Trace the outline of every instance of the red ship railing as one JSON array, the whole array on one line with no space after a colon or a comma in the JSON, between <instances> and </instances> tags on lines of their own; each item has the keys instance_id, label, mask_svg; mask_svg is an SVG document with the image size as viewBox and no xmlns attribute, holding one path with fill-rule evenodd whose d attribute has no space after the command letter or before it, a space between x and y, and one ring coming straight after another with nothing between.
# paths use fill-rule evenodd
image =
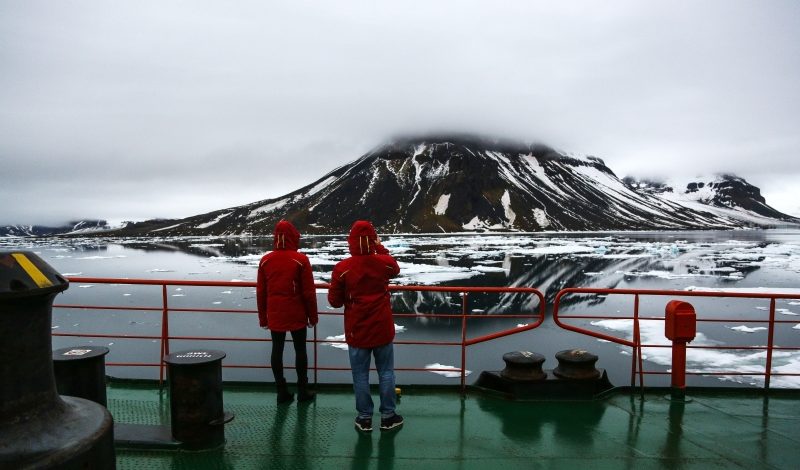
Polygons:
<instances>
[{"instance_id":1,"label":"red ship railing","mask_svg":"<svg viewBox=\"0 0 800 470\"><path fill-rule=\"evenodd\" d=\"M765 351L763 371L689 371L687 375L724 376L764 376L764 389L769 389L772 376L800 376L800 373L774 371L773 360L775 352L800 351L800 347L775 345L775 329L797 323L797 321L776 319L776 300L800 299L799 294L658 290L574 288L562 289L556 296L553 307L553 321L563 329L632 348L631 371L631 386L635 386L638 375L640 387L644 387L644 378L648 375L666 375L670 373L662 370L645 370L642 350L650 348L672 348L671 343L649 344L642 341L640 330L640 321L664 321L663 306L668 300L692 298L715 298L769 300L769 307L757 307L766 311L766 318L724 317L702 308L698 310L697 323L731 322L767 325L767 344L688 345L688 349L744 350ZM461 355L460 368L435 369L431 368L396 367L400 371L459 372L462 390L465 386L467 351L469 346L534 329L543 324L546 307L542 293L533 288L408 286L390 286L390 291L435 292L455 294L462 296L461 313L394 313L395 318L448 318L461 320L460 341L416 341L396 339L394 344L459 347ZM161 305L143 306L73 305L55 305L56 308L94 310L159 312L161 316L161 330L159 335L140 335L121 333L53 332L53 336L132 339L159 341L161 358L170 353L170 340L261 342L272 341L267 337L200 336L175 335L170 332L170 313L256 314L256 310L238 309L173 307L169 305L168 286L255 288L255 282L124 279L106 278L71 277L70 281L77 283L136 285L157 286L161 288ZM532 313L478 315L472 314L469 307L470 295L487 293L534 295L538 301L537 311ZM577 296L628 296L634 299L631 314L602 315L598 314L564 313L566 298ZM468 337L467 319L482 318L518 318L533 321L524 325L475 337ZM575 325L570 321L602 320L619 319L632 321L631 336L620 337ZM318 359L319 344L344 343L330 339L319 339L315 328L313 334L313 362L310 366L316 383L320 371L350 371L348 366L320 366ZM142 363L128 362L108 362L110 366L159 367L159 380L164 378L164 361ZM641 307L642 299L665 298L659 309L642 314ZM267 364L224 364L225 368L270 368ZM342 316L342 312L318 312L322 315ZM317 284L318 288L326 289L328 284Z\"/></svg>"},{"instance_id":2,"label":"red ship railing","mask_svg":"<svg viewBox=\"0 0 800 470\"><path fill-rule=\"evenodd\" d=\"M395 371L459 372L462 391L465 387L467 350L469 346L535 329L544 322L545 303L543 294L538 289L519 287L451 287L429 286L389 286L389 291L434 292L456 294L462 297L461 312L457 314L431 313L395 313L394 318L455 318L461 321L460 341L424 341L394 340L395 345L416 345L460 347L461 365L456 369L396 367ZM114 311L161 312L161 335L135 335L122 333L68 332L53 332L52 336L121 339L135 339L160 341L160 359L159 363L141 362L108 362L107 366L140 367L159 367L159 382L164 380L164 357L170 353L170 340L256 342L271 342L268 337L200 336L172 335L169 324L170 313L257 314L254 309L193 308L175 307L169 305L168 286L256 288L256 282L131 279L83 277L68 277L71 283L157 286L161 288L161 305L138 306L67 304L55 304L53 308ZM469 308L470 294L492 294L517 294L535 296L538 300L538 311L529 313L478 315L472 314ZM530 320L527 324L475 337L467 337L467 318L471 319L490 318L514 318ZM309 368L313 371L316 383L319 371L350 371L349 366L334 367L318 365L318 348L321 343L345 343L341 341L317 338L317 328L313 328L313 339L308 340L313 344L313 361ZM257 369L270 368L269 364L223 364L224 368L248 368ZM340 312L317 312L321 315L344 315ZM317 283L316 288L328 289L329 284Z\"/></svg>"},{"instance_id":3,"label":"red ship railing","mask_svg":"<svg viewBox=\"0 0 800 470\"><path fill-rule=\"evenodd\" d=\"M686 372L687 375L728 376L764 376L764 389L769 389L771 378L775 376L800 376L800 373L779 372L773 371L773 357L776 351L800 351L800 346L779 346L775 344L776 327L798 324L796 320L776 320L776 300L781 299L800 299L799 294L696 291L617 289L587 288L569 288L559 291L554 300L553 317L556 324L564 329L632 348L631 375L631 387L635 386L635 379L638 373L639 386L644 388L644 375L667 375L671 372L644 369L642 350L648 348L673 348L672 344L648 344L641 342L640 321L664 321L664 307L668 301L673 299L700 298L759 299L769 300L766 318L740 318L720 317L703 309L697 309L697 323L714 323L725 322L765 324L767 328L767 344L763 345L728 344L724 345L688 345L687 349L744 350L766 351L763 372L747 371L702 371ZM564 299L575 295L584 296L604 296L617 295L634 297L631 315L592 315L576 313L565 314L561 312ZM569 324L564 320L632 320L631 337L620 337ZM640 306L643 297L667 297L661 305L660 312L642 314Z\"/></svg>"}]
</instances>

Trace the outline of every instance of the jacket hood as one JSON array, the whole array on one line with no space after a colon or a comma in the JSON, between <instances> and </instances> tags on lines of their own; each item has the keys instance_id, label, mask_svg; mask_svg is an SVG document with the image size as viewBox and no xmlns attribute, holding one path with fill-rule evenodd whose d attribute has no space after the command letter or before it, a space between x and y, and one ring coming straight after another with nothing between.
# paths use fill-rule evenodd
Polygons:
<instances>
[{"instance_id":1,"label":"jacket hood","mask_svg":"<svg viewBox=\"0 0 800 470\"><path fill-rule=\"evenodd\" d=\"M356 221L352 226L348 237L349 251L353 256L373 254L376 252L377 238L377 234L372 224L367 221Z\"/></svg>"},{"instance_id":2,"label":"jacket hood","mask_svg":"<svg viewBox=\"0 0 800 470\"><path fill-rule=\"evenodd\" d=\"M299 246L300 233L290 221L282 220L275 225L273 245L275 250L298 250Z\"/></svg>"}]
</instances>

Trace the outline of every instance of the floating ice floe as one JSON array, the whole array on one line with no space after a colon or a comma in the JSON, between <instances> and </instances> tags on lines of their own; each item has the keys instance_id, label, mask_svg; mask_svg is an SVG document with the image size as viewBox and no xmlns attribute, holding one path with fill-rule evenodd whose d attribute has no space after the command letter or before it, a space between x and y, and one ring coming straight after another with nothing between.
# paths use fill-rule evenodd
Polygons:
<instances>
[{"instance_id":1,"label":"floating ice floe","mask_svg":"<svg viewBox=\"0 0 800 470\"><path fill-rule=\"evenodd\" d=\"M480 265L477 265L471 268L471 269L478 272L484 273L501 272L505 272L506 270L505 268L499 267L484 266Z\"/></svg>"},{"instance_id":2,"label":"floating ice floe","mask_svg":"<svg viewBox=\"0 0 800 470\"><path fill-rule=\"evenodd\" d=\"M480 275L481 272L467 268L461 267L443 266L423 264L416 264L401 262L399 263L401 275L393 280L399 284L421 284L426 285L439 284L443 282L455 280L468 279Z\"/></svg>"},{"instance_id":3,"label":"floating ice floe","mask_svg":"<svg viewBox=\"0 0 800 470\"><path fill-rule=\"evenodd\" d=\"M343 350L348 350L348 345L344 342L346 339L344 334L339 335L328 336L324 339L328 342L324 342L321 344Z\"/></svg>"},{"instance_id":4,"label":"floating ice floe","mask_svg":"<svg viewBox=\"0 0 800 470\"><path fill-rule=\"evenodd\" d=\"M461 377L461 369L454 366L439 364L441 363L434 363L425 365L425 369L429 369L429 372L436 374L441 375L448 378L456 378ZM466 376L471 374L471 371L467 370L464 370L464 375ZM432 369L446 369L444 370L430 370Z\"/></svg>"},{"instance_id":5,"label":"floating ice floe","mask_svg":"<svg viewBox=\"0 0 800 470\"><path fill-rule=\"evenodd\" d=\"M699 373L714 373L727 372L763 374L765 370L766 350L747 351L704 349L691 349L687 349L687 371ZM640 320L640 336L643 344L670 345L670 341L664 335L663 321ZM784 373L800 373L800 352L792 351L773 351L773 370ZM592 325L623 334L628 341L633 339L633 320L622 319L591 321ZM643 348L647 355L644 359L660 365L672 366L671 348ZM778 388L800 388L800 376L780 376L772 375L770 386ZM754 380L757 384L763 384L765 377L757 375L737 375L735 376L720 376L720 380L727 380L739 383L749 383ZM723 343L707 338L703 332L697 332L695 339L691 342L691 346L715 346ZM800 323L793 328L800 329Z\"/></svg>"},{"instance_id":6,"label":"floating ice floe","mask_svg":"<svg viewBox=\"0 0 800 470\"><path fill-rule=\"evenodd\" d=\"M796 288L763 287L753 287L731 288L705 287L707 286L689 286L683 289L689 291L718 292L754 293L785 294L796 294L800 299L800 289Z\"/></svg>"},{"instance_id":7,"label":"floating ice floe","mask_svg":"<svg viewBox=\"0 0 800 470\"><path fill-rule=\"evenodd\" d=\"M676 279L684 279L702 277L708 277L712 275L708 274L688 273L678 273L666 271L654 270L644 272L640 271L622 272L625 276L634 277L652 278L669 279L667 280Z\"/></svg>"},{"instance_id":8,"label":"floating ice floe","mask_svg":"<svg viewBox=\"0 0 800 470\"><path fill-rule=\"evenodd\" d=\"M348 346L345 342L346 338L344 334L340 334L342 335L327 336L322 344L328 346L343 350L348 350ZM398 324L394 324L394 328L396 333L401 333L405 331L406 327Z\"/></svg>"},{"instance_id":9,"label":"floating ice floe","mask_svg":"<svg viewBox=\"0 0 800 470\"><path fill-rule=\"evenodd\" d=\"M543 254L559 254L582 253L587 253L594 252L595 248L587 246L575 244L570 245L560 245L539 247L527 250L520 250L520 254L528 254L532 255Z\"/></svg>"},{"instance_id":10,"label":"floating ice floe","mask_svg":"<svg viewBox=\"0 0 800 470\"><path fill-rule=\"evenodd\" d=\"M754 333L754 332L767 330L769 328L763 327L750 327L743 325L739 325L741 326L730 327L731 330L747 333Z\"/></svg>"},{"instance_id":11,"label":"floating ice floe","mask_svg":"<svg viewBox=\"0 0 800 470\"><path fill-rule=\"evenodd\" d=\"M153 268L146 271L146 272L155 273L159 273L174 272L174 270L168 269L157 268Z\"/></svg>"},{"instance_id":12,"label":"floating ice floe","mask_svg":"<svg viewBox=\"0 0 800 470\"><path fill-rule=\"evenodd\" d=\"M332 258L327 257L315 256L309 256L309 261L312 266L333 266L339 261Z\"/></svg>"}]
</instances>

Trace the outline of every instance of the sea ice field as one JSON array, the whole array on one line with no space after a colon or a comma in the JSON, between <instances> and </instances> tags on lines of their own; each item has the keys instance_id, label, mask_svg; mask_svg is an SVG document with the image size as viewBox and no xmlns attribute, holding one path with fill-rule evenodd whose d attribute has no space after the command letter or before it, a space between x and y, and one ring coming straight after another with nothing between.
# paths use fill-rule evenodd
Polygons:
<instances>
[{"instance_id":1,"label":"sea ice field","mask_svg":"<svg viewBox=\"0 0 800 470\"><path fill-rule=\"evenodd\" d=\"M631 348L560 329L549 317L556 292L567 287L726 292L777 292L798 297L776 300L774 343L787 349L773 352L773 373L800 373L800 230L739 230L735 231L506 234L384 235L383 242L400 263L401 273L394 283L405 286L535 287L543 293L548 306L545 323L537 329L469 347L465 367L470 373L468 383L477 371L502 369L502 353L525 349L546 355L545 369L556 367L554 354L562 349L585 348L599 356L598 367L606 369L616 385L630 383ZM63 275L74 278L87 277L237 281L255 281L257 263L269 248L270 238L247 237L121 238L0 238L0 250L26 250L35 252ZM268 338L254 318L255 296L253 288L168 286L168 301L171 308L192 309L246 310L250 314L171 312L170 333L175 336ZM769 299L688 298L702 319L693 346L764 346L768 339ZM460 342L461 319L441 316L461 313L463 299L458 293L427 293L404 291L391 293L396 317L396 341ZM763 386L763 373L766 356L764 349L689 349L688 370L701 374L689 377L689 384ZM160 335L161 313L55 308L53 331L98 334L114 332L124 336ZM469 338L530 323L540 301L535 296L515 294L469 295L467 333ZM633 338L632 301L631 296L577 295L564 302L558 315L583 315L589 317L564 321L607 335L627 339ZM398 372L398 383L457 383L461 366L460 347L397 345L397 368L416 369ZM74 282L55 304L99 304L109 306L161 306L160 287ZM340 311L327 305L324 287L317 289L321 320L315 333L320 341L316 356L319 366L337 370L321 373L319 381L347 381L347 363ZM269 342L251 340L242 344L205 340L205 347L227 350L229 363L255 365L256 369L225 369L226 380L273 380L267 366ZM54 347L73 345L78 341L110 347L109 361L158 362L158 340L54 337ZM309 255L317 282L327 283L334 264L348 255L345 237L313 236L301 238L301 251ZM642 319L639 326L643 343L655 346L642 349L645 370L669 371L671 356L664 333L662 321ZM641 299L640 318L662 316L667 297ZM111 367L113 374L151 378L154 368ZM772 376L772 387L800 387L800 376ZM646 384L668 385L668 376L647 376ZM198 341L172 340L171 349L197 346ZM528 318L500 318L518 312ZM712 375L732 371L736 375Z\"/></svg>"}]
</instances>

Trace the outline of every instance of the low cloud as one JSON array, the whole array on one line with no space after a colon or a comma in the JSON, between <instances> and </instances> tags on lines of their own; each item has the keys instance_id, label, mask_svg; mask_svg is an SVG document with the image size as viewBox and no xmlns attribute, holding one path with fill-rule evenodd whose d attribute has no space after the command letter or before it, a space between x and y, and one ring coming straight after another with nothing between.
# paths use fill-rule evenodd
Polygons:
<instances>
[{"instance_id":1,"label":"low cloud","mask_svg":"<svg viewBox=\"0 0 800 470\"><path fill-rule=\"evenodd\" d=\"M676 2L654 5L631 1L555 5L508 2L493 6L479 1L411 2L381 6L370 2L236 2L224 5L212 2L169 3L150 1L122 4L85 0L67 4L34 0L0 5L0 63L0 156L3 162L0 223L48 222L75 217L127 218L180 217L285 194L360 156L392 135L447 128L549 143L564 150L601 156L618 175L647 176L720 172L736 173L761 187L769 203L790 211L771 197L798 199L787 182L800 178L797 166L800 93L799 31L793 20L800 12L797 2L752 3L744 1Z\"/></svg>"}]
</instances>

